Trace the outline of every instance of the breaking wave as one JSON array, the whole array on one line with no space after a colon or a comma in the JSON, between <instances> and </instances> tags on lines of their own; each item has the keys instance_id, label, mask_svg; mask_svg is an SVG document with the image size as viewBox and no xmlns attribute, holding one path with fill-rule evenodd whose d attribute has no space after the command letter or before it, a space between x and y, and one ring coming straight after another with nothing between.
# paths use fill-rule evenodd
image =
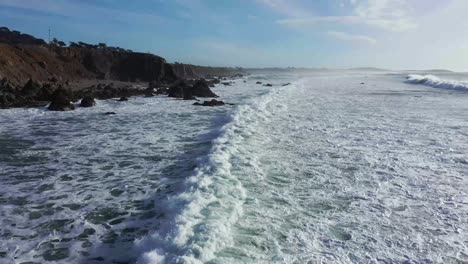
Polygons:
<instances>
[{"instance_id":1,"label":"breaking wave","mask_svg":"<svg viewBox=\"0 0 468 264\"><path fill-rule=\"evenodd\" d=\"M440 79L439 77L432 75L422 75L412 74L407 77L407 82L413 84L420 84L436 88L452 90L467 91L468 91L468 82L457 81Z\"/></svg>"},{"instance_id":2,"label":"breaking wave","mask_svg":"<svg viewBox=\"0 0 468 264\"><path fill-rule=\"evenodd\" d=\"M211 151L195 171L184 183L177 193L163 202L169 219L153 234L137 242L138 251L143 253L137 263L203 263L215 259L218 252L232 243L231 228L243 213L242 206L246 198L246 192L237 176L233 165L252 158L253 153L244 153L240 147L245 138L250 136L255 129L257 120L265 118L268 114L267 106L283 88L272 90L254 100L251 104L239 106L220 130L218 136L213 140Z\"/></svg>"}]
</instances>

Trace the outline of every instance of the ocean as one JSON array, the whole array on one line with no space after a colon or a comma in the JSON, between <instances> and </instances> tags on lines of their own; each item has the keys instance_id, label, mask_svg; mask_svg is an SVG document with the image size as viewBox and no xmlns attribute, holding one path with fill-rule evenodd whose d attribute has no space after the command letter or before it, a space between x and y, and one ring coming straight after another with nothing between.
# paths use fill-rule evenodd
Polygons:
<instances>
[{"instance_id":1,"label":"ocean","mask_svg":"<svg viewBox=\"0 0 468 264\"><path fill-rule=\"evenodd\" d=\"M235 80L232 86L218 86L213 89L224 101L233 104L220 107L193 106L193 101L184 101L161 96L151 98L135 97L124 103L113 100L98 101L97 106L68 112L51 112L43 108L0 110L0 263L339 263L468 263L468 75L441 72L428 75L403 72L314 71L297 73L257 73ZM273 87L262 86L255 82L272 83Z\"/></svg>"}]
</instances>

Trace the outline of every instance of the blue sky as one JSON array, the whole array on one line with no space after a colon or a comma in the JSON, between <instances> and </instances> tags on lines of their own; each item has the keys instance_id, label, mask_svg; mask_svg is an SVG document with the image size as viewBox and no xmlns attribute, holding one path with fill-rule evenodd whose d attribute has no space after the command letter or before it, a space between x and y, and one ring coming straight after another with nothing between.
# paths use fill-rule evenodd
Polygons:
<instances>
[{"instance_id":1,"label":"blue sky","mask_svg":"<svg viewBox=\"0 0 468 264\"><path fill-rule=\"evenodd\" d=\"M82 41L92 43L104 42L110 45L161 55L171 62L177 62L222 66L267 67L279 66L348 68L370 66L397 69L417 69L440 68L459 70L468 70L468 18L465 14L468 9L468 1L464 0L168 0L94 0L0 0L0 25L47 39L47 28L51 27L53 36L65 41Z\"/></svg>"}]
</instances>

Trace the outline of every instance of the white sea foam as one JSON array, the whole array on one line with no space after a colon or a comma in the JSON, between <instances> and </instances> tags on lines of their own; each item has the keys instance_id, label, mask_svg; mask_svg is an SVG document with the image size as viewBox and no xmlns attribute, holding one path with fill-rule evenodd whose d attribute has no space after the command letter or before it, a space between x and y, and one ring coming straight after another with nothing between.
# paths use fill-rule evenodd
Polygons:
<instances>
[{"instance_id":1,"label":"white sea foam","mask_svg":"<svg viewBox=\"0 0 468 264\"><path fill-rule=\"evenodd\" d=\"M215 108L194 107L191 102L160 97L134 98L123 104L113 101L99 101L96 107L63 113L53 113L40 109L17 109L0 111L0 224L0 263L44 262L44 257L58 257L56 249L64 249L70 254L56 263L100 263L94 258L103 257L103 262L182 263L461 263L468 261L467 241L468 183L466 176L468 149L468 124L466 118L466 93L421 93L402 83L400 76L330 74L307 75L299 80L294 76L272 76L250 77L245 84L241 78L232 86L220 86L213 89L226 101L238 105ZM256 80L276 84L273 89L255 84ZM91 227L96 233L79 237ZM109 117L100 113L114 111L117 115ZM294 83L284 88L278 84Z\"/></svg>"},{"instance_id":2,"label":"white sea foam","mask_svg":"<svg viewBox=\"0 0 468 264\"><path fill-rule=\"evenodd\" d=\"M172 215L171 220L166 222L162 228L151 236L137 242L137 246L144 250L150 249L139 258L139 263L204 263L215 258L217 252L233 244L231 229L241 216L243 211L242 206L246 198L245 190L236 175L232 171L232 163L243 163L242 169L245 173L251 167L255 167L257 174L259 169L255 162L254 153L247 153L239 148L247 137L256 129L255 125L261 120L268 118L267 106L278 94L283 88L276 88L245 105L240 105L231 116L229 122L220 129L219 134L213 141L213 146L209 155L200 164L194 175L187 179L177 195L170 197L166 202L167 213Z\"/></svg>"},{"instance_id":3,"label":"white sea foam","mask_svg":"<svg viewBox=\"0 0 468 264\"><path fill-rule=\"evenodd\" d=\"M434 75L422 75L412 74L407 77L407 82L409 83L416 84L420 84L436 88L446 89L453 90L468 91L468 82L457 81L453 80L444 80Z\"/></svg>"}]
</instances>

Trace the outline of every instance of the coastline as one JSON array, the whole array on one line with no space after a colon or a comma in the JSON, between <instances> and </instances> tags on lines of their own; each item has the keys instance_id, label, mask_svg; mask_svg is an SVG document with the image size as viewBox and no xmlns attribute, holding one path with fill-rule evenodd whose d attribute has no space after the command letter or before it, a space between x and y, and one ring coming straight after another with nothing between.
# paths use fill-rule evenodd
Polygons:
<instances>
[{"instance_id":1,"label":"coastline","mask_svg":"<svg viewBox=\"0 0 468 264\"><path fill-rule=\"evenodd\" d=\"M35 37L2 27L0 31L0 108L45 106L51 102L57 101L61 106L50 110L73 110L69 101L76 102L87 97L91 103L95 99L122 98L121 102L132 96L145 96L164 95L186 99L194 99L198 97L217 97L209 90L209 86L220 83L223 79L242 76L245 72L242 68L211 67L177 63L170 64L163 58L154 54L137 52L117 47L108 47L104 44L93 45L81 42L72 43L67 47L63 42L55 40L49 44L42 40ZM199 81L203 81L203 88L192 86ZM177 90L171 96L170 89Z\"/></svg>"}]
</instances>

